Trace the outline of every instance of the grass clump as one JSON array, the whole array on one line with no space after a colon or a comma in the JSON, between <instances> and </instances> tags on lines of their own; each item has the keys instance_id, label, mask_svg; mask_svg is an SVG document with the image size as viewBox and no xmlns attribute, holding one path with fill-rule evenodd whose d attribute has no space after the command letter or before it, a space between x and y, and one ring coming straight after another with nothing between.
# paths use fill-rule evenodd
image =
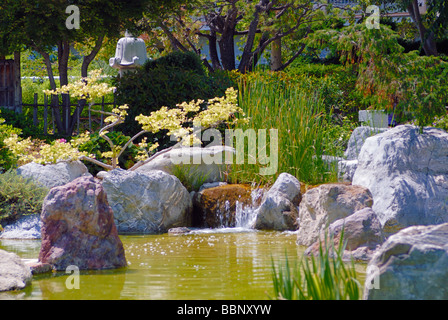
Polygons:
<instances>
[{"instance_id":1,"label":"grass clump","mask_svg":"<svg viewBox=\"0 0 448 320\"><path fill-rule=\"evenodd\" d=\"M275 267L274 262L272 262L272 272L274 292L274 299L289 300L359 300L361 297L361 286L357 278L353 259L350 265L343 261L343 254L345 247L342 240L343 234L342 232L339 246L336 249L333 245L328 245L326 237L324 245L320 243L318 256L303 257L297 265L292 269L286 256L285 266L279 265L278 270Z\"/></svg>"},{"instance_id":2,"label":"grass clump","mask_svg":"<svg viewBox=\"0 0 448 320\"><path fill-rule=\"evenodd\" d=\"M48 188L39 185L30 180L19 175L14 170L10 170L0 175L0 225L6 223L10 223L25 215L40 214L42 209L43 200L49 192Z\"/></svg>"},{"instance_id":3,"label":"grass clump","mask_svg":"<svg viewBox=\"0 0 448 320\"><path fill-rule=\"evenodd\" d=\"M174 165L171 174L177 177L184 186L189 192L194 191L199 191L200 187L206 182L209 177L209 173L204 173L199 170L197 166Z\"/></svg>"}]
</instances>

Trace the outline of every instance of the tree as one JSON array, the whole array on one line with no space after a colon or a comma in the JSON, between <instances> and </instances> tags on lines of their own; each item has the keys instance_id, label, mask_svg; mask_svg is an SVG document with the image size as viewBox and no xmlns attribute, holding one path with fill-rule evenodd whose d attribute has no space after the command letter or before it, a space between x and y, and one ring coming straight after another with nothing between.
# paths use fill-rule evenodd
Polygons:
<instances>
[{"instance_id":1,"label":"tree","mask_svg":"<svg viewBox=\"0 0 448 320\"><path fill-rule=\"evenodd\" d=\"M117 36L123 28L130 27L141 17L141 13L150 0L142 0L138 1L128 0L113 1L101 0L80 1L58 0L51 1L43 0L4 0L0 5L1 14L0 21L0 43L5 51L19 50L24 48L31 49L41 54L46 66L51 88L55 90L57 86L55 79L50 56L53 48L57 48L58 72L61 86L68 85L68 63L71 49L74 43L84 43L88 41L94 41L91 51L84 56L81 71L82 76L86 78L89 65L94 59L101 47L105 36ZM82 111L83 103L70 116L68 95L63 95L63 113L58 107L57 97L53 97L52 104L54 110L57 129L60 134L71 135L75 125L75 114ZM69 5L75 5L79 7L80 29L67 29L66 20L70 17L66 10Z\"/></svg>"},{"instance_id":2,"label":"tree","mask_svg":"<svg viewBox=\"0 0 448 320\"><path fill-rule=\"evenodd\" d=\"M163 32L173 49L185 51L192 50L200 56L201 52L197 45L199 38L205 38L208 43L211 63L204 61L211 70L237 70L243 73L254 69L263 54L271 45L277 45L289 41L294 45L290 55L285 55L286 61L281 63L277 62L277 70L283 69L295 60L303 51L305 47L297 42L312 31L312 24L323 18L323 13L320 9L324 6L310 0L287 0L283 1L271 0L262 0L258 1L240 0L210 1L198 0L191 3L179 5L177 10L156 19L147 18L146 21L151 31L157 28ZM235 62L235 40L236 36L242 36L244 40L242 44L242 55L237 69Z\"/></svg>"},{"instance_id":3,"label":"tree","mask_svg":"<svg viewBox=\"0 0 448 320\"><path fill-rule=\"evenodd\" d=\"M423 15L420 13L418 0L375 0L373 3L385 5L386 10L395 10L397 9L408 12L418 31L421 41L421 45L424 51L427 56L437 56L438 52L435 39L445 36L448 28L448 4L446 0L426 0L427 12Z\"/></svg>"},{"instance_id":4,"label":"tree","mask_svg":"<svg viewBox=\"0 0 448 320\"><path fill-rule=\"evenodd\" d=\"M404 48L398 44L398 35L386 25L380 25L380 29L367 29L366 24L356 24L345 27L341 31L333 30L318 31L309 36L306 41L309 46L320 48L330 48L338 53L341 58L341 62L352 68L357 75L356 90L363 95L369 107L381 110L385 109L394 112L396 116L411 115L422 130L424 126L432 124L436 116L446 115L446 107L448 100L448 63L436 56L420 56L416 50L404 54Z\"/></svg>"}]
</instances>

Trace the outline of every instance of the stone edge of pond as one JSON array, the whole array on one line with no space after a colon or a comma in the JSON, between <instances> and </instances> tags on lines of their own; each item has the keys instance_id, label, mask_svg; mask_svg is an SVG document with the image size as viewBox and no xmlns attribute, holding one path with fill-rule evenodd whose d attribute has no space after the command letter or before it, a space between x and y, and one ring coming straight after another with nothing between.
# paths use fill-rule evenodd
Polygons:
<instances>
[{"instance_id":1,"label":"stone edge of pond","mask_svg":"<svg viewBox=\"0 0 448 320\"><path fill-rule=\"evenodd\" d=\"M30 268L31 272L33 276L38 275L55 272L55 268L51 264L39 262L38 259L22 259L23 263Z\"/></svg>"}]
</instances>

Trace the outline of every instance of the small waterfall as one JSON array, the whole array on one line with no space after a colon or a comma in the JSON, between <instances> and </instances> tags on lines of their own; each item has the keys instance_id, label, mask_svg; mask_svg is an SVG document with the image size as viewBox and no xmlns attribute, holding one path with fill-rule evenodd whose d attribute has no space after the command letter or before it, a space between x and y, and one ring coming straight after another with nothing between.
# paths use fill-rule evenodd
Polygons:
<instances>
[{"instance_id":1,"label":"small waterfall","mask_svg":"<svg viewBox=\"0 0 448 320\"><path fill-rule=\"evenodd\" d=\"M236 228L249 229L253 229L256 219L256 209L259 203L263 196L264 190L262 189L256 189L251 192L252 204L244 206L242 203L236 202L235 225Z\"/></svg>"},{"instance_id":2,"label":"small waterfall","mask_svg":"<svg viewBox=\"0 0 448 320\"><path fill-rule=\"evenodd\" d=\"M256 217L255 210L252 206L245 206L245 208L241 202L240 204L237 200L236 204L235 223L235 227L238 228L245 228L249 229L253 228L253 226L255 222Z\"/></svg>"}]
</instances>

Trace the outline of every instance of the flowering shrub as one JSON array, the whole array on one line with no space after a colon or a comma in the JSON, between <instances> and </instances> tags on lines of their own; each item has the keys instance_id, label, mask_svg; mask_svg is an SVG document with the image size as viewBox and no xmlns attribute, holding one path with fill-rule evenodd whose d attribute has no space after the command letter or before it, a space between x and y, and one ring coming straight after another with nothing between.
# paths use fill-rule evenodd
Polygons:
<instances>
[{"instance_id":1,"label":"flowering shrub","mask_svg":"<svg viewBox=\"0 0 448 320\"><path fill-rule=\"evenodd\" d=\"M78 151L79 146L89 140L88 132L87 134L82 134L77 138L75 138L68 142L64 139L56 140L50 144L43 144L36 147L31 138L22 139L16 134L11 134L8 138L4 140L5 145L18 157L20 162L33 162L45 165L46 164L54 164L60 161L74 161L79 159L84 156L90 156L85 152Z\"/></svg>"},{"instance_id":2,"label":"flowering shrub","mask_svg":"<svg viewBox=\"0 0 448 320\"><path fill-rule=\"evenodd\" d=\"M108 124L100 130L99 135L109 143L110 151L102 152L101 156L110 160L110 164L99 161L84 151L79 151L79 146L90 141L90 137L87 133L68 142L62 139L55 141L51 144L43 144L38 153L29 153L33 142L29 139L21 140L17 134L12 134L5 142L10 150L22 160L32 161L43 164L54 163L60 161L87 160L108 170L118 168L118 160L125 150L132 144L135 139L148 132L156 133L162 130L167 130L167 136L174 136L182 145L188 145L199 142L193 129L186 124L192 123L201 129L205 129L225 122L232 124L247 120L235 117L237 113L243 114L242 109L237 106L237 92L232 88L228 88L224 97L210 99L207 104L208 108L200 112L201 106L205 102L201 100L178 104L177 108L171 109L165 107L153 112L148 116L138 115L136 119L143 129L127 141L123 146L115 144L107 135L111 128L123 123L127 115L128 105L123 105L108 112L96 110L91 110L108 116L104 121ZM54 90L45 90L46 95L68 93L72 96L88 100L90 110L94 100L110 93L115 89L104 83L97 83L101 76L101 71L94 71L91 76ZM139 162L131 170L136 168L173 148L166 149L152 156L151 153L158 147L157 143L149 145L144 138L141 143L136 145L139 149L138 156Z\"/></svg>"},{"instance_id":3,"label":"flowering shrub","mask_svg":"<svg viewBox=\"0 0 448 320\"><path fill-rule=\"evenodd\" d=\"M0 118L0 171L7 170L14 166L17 162L16 158L12 151L7 147L4 141L12 134L20 134L21 130L3 123L6 121L2 118Z\"/></svg>"}]
</instances>

